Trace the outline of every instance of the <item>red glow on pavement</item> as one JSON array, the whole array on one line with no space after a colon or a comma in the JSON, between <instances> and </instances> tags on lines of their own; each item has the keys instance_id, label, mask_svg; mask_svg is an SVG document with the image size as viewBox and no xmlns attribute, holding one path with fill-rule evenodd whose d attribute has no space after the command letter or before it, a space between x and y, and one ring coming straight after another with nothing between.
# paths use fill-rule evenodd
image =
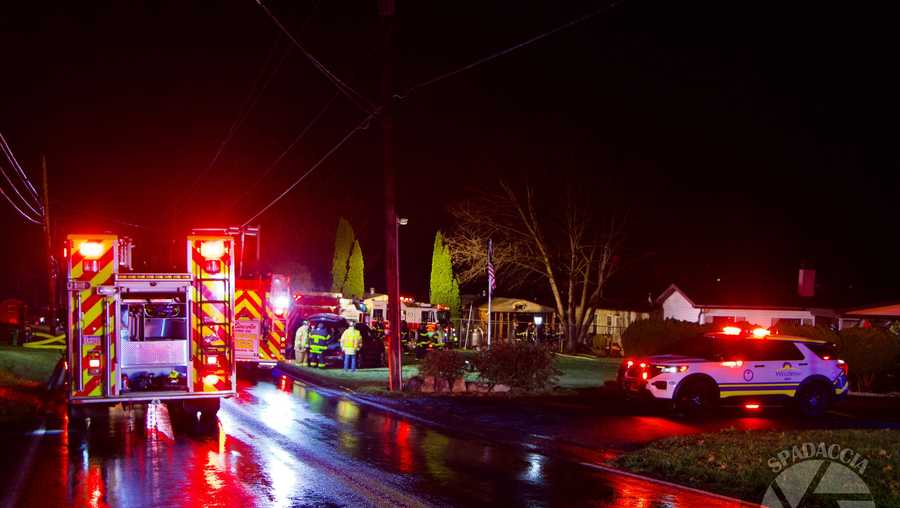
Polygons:
<instances>
[{"instance_id":1,"label":"red glow on pavement","mask_svg":"<svg viewBox=\"0 0 900 508\"><path fill-rule=\"evenodd\" d=\"M404 420L397 421L395 436L395 441L397 453L397 466L399 471L405 473L411 473L415 471L413 449L410 440L412 429L411 425Z\"/></svg>"}]
</instances>

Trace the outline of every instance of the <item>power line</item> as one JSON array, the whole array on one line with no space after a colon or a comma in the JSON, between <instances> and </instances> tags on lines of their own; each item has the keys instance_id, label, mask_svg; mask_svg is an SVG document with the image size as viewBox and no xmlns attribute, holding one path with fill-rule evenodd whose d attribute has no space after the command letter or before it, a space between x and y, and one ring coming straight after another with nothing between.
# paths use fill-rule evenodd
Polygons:
<instances>
[{"instance_id":1,"label":"power line","mask_svg":"<svg viewBox=\"0 0 900 508\"><path fill-rule=\"evenodd\" d=\"M33 203L25 196L20 191L16 185L6 172L2 165L0 165L0 173L2 173L11 188L29 210L35 215L39 217L43 217L43 209L38 199ZM17 169L17 174L21 169L13 155L11 150L0 133L0 144L7 158L12 166ZM20 172L18 177L26 184L26 189L33 188L30 182L24 172ZM17 210L20 207L16 206Z\"/></svg>"},{"instance_id":2,"label":"power line","mask_svg":"<svg viewBox=\"0 0 900 508\"><path fill-rule=\"evenodd\" d=\"M398 100L403 100L416 91L476 67L522 48L593 18L614 8L624 2L624 0L616 0L609 4L564 24L519 43L500 51L488 55L463 66L418 83L410 87L402 94L395 94L394 98Z\"/></svg>"},{"instance_id":3,"label":"power line","mask_svg":"<svg viewBox=\"0 0 900 508\"><path fill-rule=\"evenodd\" d=\"M195 178L187 189L191 189L199 183L213 168L223 153L225 149L259 101L267 88L277 74L282 64L290 54L290 47L286 48L271 72L268 71L279 46L277 38L273 47L253 84L249 93L239 111L238 115L232 123L207 166Z\"/></svg>"},{"instance_id":4,"label":"power line","mask_svg":"<svg viewBox=\"0 0 900 508\"><path fill-rule=\"evenodd\" d=\"M13 166L20 178L25 184L27 189L36 203L40 204L40 199L35 188L17 160L3 135L0 132L0 144L7 158Z\"/></svg>"},{"instance_id":5,"label":"power line","mask_svg":"<svg viewBox=\"0 0 900 508\"><path fill-rule=\"evenodd\" d=\"M242 227L246 226L255 220L273 206L291 191L322 164L359 130L365 130L368 126L369 122L376 116L373 112L364 118L360 123L355 126L335 145L304 173L281 193L258 212L243 223Z\"/></svg>"},{"instance_id":6,"label":"power line","mask_svg":"<svg viewBox=\"0 0 900 508\"><path fill-rule=\"evenodd\" d=\"M340 94L340 92L335 92L331 99L325 103L325 104L310 122L306 124L303 128L286 148L282 152L269 166L263 173L258 176L254 183L247 187L243 193L229 205L229 209L234 207L242 200L274 170L279 165L282 160L302 139L306 134L317 122L325 113Z\"/></svg>"},{"instance_id":7,"label":"power line","mask_svg":"<svg viewBox=\"0 0 900 508\"><path fill-rule=\"evenodd\" d=\"M365 113L372 114L376 109L374 105L358 92L339 78L304 47L284 25L279 20L263 2L262 0L256 0L257 3L278 28L282 31L313 65L319 71L358 108Z\"/></svg>"},{"instance_id":8,"label":"power line","mask_svg":"<svg viewBox=\"0 0 900 508\"><path fill-rule=\"evenodd\" d=\"M42 222L34 218L29 215L18 206L15 202L6 192L1 185L0 188L0 192L7 200L10 204L22 217L28 221L38 225L42 225ZM2 169L1 165L0 169Z\"/></svg>"}]
</instances>

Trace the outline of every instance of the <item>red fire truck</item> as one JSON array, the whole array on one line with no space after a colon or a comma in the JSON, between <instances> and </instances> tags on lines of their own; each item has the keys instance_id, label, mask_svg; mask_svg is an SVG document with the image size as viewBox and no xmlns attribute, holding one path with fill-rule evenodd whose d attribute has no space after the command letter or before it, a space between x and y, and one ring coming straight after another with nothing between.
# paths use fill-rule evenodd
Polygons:
<instances>
[{"instance_id":1,"label":"red fire truck","mask_svg":"<svg viewBox=\"0 0 900 508\"><path fill-rule=\"evenodd\" d=\"M235 325L234 332L236 361L240 364L271 368L284 359L287 342L287 321L292 302L289 276L273 274L265 279L238 280L235 295Z\"/></svg>"},{"instance_id":2,"label":"red fire truck","mask_svg":"<svg viewBox=\"0 0 900 508\"><path fill-rule=\"evenodd\" d=\"M220 399L236 395L236 376L234 342L234 239L227 235L191 235L185 240L186 271L182 273L131 273L132 244L129 240L108 234L72 234L67 237L68 340L66 365L70 416L79 419L112 405L164 401L208 421L213 419L219 407Z\"/></svg>"}]
</instances>

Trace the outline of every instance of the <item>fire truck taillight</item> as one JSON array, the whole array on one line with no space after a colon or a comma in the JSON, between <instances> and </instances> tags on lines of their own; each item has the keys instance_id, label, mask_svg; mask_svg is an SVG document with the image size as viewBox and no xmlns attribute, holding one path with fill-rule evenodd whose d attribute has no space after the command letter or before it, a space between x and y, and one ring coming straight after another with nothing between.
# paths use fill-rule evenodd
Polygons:
<instances>
[{"instance_id":1,"label":"fire truck taillight","mask_svg":"<svg viewBox=\"0 0 900 508\"><path fill-rule=\"evenodd\" d=\"M218 357L216 356L208 356L206 359L206 364L210 366L214 366L218 365Z\"/></svg>"},{"instance_id":2,"label":"fire truck taillight","mask_svg":"<svg viewBox=\"0 0 900 508\"><path fill-rule=\"evenodd\" d=\"M79 252L83 257L87 259L96 260L100 258L103 253L103 248L102 243L93 241L83 241L79 246Z\"/></svg>"},{"instance_id":3,"label":"fire truck taillight","mask_svg":"<svg viewBox=\"0 0 900 508\"><path fill-rule=\"evenodd\" d=\"M214 386L219 380L219 376L212 374L203 377L203 383L210 386Z\"/></svg>"},{"instance_id":4,"label":"fire truck taillight","mask_svg":"<svg viewBox=\"0 0 900 508\"><path fill-rule=\"evenodd\" d=\"M218 273L220 270L220 261L225 253L225 247L224 240L209 240L200 242L200 253L206 262L204 268L207 273Z\"/></svg>"},{"instance_id":5,"label":"fire truck taillight","mask_svg":"<svg viewBox=\"0 0 900 508\"><path fill-rule=\"evenodd\" d=\"M282 295L277 297L273 299L272 303L275 314L279 316L283 316L287 310L287 309L290 304L290 297Z\"/></svg>"},{"instance_id":6,"label":"fire truck taillight","mask_svg":"<svg viewBox=\"0 0 900 508\"><path fill-rule=\"evenodd\" d=\"M224 240L209 240L207 241L202 241L200 245L200 254L207 260L219 260L224 256L225 252Z\"/></svg>"},{"instance_id":7,"label":"fire truck taillight","mask_svg":"<svg viewBox=\"0 0 900 508\"><path fill-rule=\"evenodd\" d=\"M84 241L78 247L80 255L84 258L82 265L84 271L94 273L100 270L98 261L103 254L104 249L102 243L93 241Z\"/></svg>"},{"instance_id":8,"label":"fire truck taillight","mask_svg":"<svg viewBox=\"0 0 900 508\"><path fill-rule=\"evenodd\" d=\"M92 376L98 375L100 372L101 363L99 351L93 351L89 354L88 363L88 374Z\"/></svg>"}]
</instances>

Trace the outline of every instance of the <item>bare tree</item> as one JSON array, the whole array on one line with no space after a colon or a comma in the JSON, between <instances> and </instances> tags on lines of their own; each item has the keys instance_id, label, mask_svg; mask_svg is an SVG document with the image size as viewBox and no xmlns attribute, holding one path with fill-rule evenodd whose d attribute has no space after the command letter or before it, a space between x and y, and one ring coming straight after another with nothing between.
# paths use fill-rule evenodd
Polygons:
<instances>
[{"instance_id":1,"label":"bare tree","mask_svg":"<svg viewBox=\"0 0 900 508\"><path fill-rule=\"evenodd\" d=\"M539 200L534 187L527 184L520 190L501 182L498 192L481 195L451 209L451 216L456 220L455 229L447 238L460 282L465 283L485 277L488 238L494 241L494 262L499 282L511 289L542 280L547 284L563 327L569 350L574 350L577 343L584 341L601 300L605 284L617 267L617 253L620 237L616 221L590 206L590 200L571 188L561 199L550 193L560 187L554 185L546 188L548 200Z\"/></svg>"}]
</instances>

